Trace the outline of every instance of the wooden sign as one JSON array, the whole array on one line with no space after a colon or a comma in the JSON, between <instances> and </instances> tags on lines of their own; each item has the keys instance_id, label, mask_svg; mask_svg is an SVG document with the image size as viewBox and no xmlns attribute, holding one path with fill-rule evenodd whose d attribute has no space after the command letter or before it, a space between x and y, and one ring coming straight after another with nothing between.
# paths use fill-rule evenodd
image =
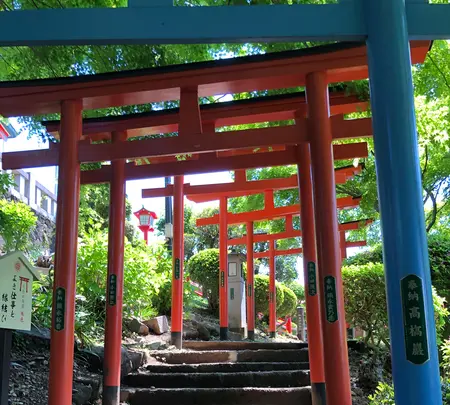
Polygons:
<instances>
[{"instance_id":1,"label":"wooden sign","mask_svg":"<svg viewBox=\"0 0 450 405\"><path fill-rule=\"evenodd\" d=\"M0 257L0 405L8 405L8 393L10 369L10 362L12 342L12 330L31 330L32 298L32 285L33 281L38 279L38 273L21 252L13 252Z\"/></svg>"},{"instance_id":2,"label":"wooden sign","mask_svg":"<svg viewBox=\"0 0 450 405\"><path fill-rule=\"evenodd\" d=\"M33 281L38 279L38 275L35 269L21 252L13 252L0 257L0 328L12 330L31 330L32 299L32 285Z\"/></svg>"}]
</instances>

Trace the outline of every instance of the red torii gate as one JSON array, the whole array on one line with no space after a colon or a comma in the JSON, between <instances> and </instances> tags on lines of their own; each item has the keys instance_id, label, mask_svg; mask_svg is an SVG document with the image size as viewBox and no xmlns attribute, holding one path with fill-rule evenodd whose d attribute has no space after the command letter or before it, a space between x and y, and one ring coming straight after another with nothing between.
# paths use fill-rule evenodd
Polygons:
<instances>
[{"instance_id":1,"label":"red torii gate","mask_svg":"<svg viewBox=\"0 0 450 405\"><path fill-rule=\"evenodd\" d=\"M221 265L219 269L227 269L227 245L233 240L228 240L227 229L229 224L246 223L247 231L246 243L247 249L247 285L247 317L249 338L254 334L255 323L254 310L255 306L254 295L254 272L249 270L253 270L254 260L254 253L253 248L254 236L254 220L270 220L286 217L286 229L280 239L285 236L290 239L295 232L293 228L293 215L299 214L301 208L297 205L286 207L280 207L284 212L274 207L273 196L273 190L264 190L265 209L246 213L234 214L227 214L227 196L220 196L219 215L207 218L201 218L196 221L197 226L219 224L219 249ZM315 317L311 316L312 321L310 329L310 359L311 381L318 391L316 394L318 398L324 398L324 375L323 348L320 333L321 329L320 316L320 308L318 300L313 301L314 295L307 296L307 307ZM274 337L276 330L276 304L275 271L275 240L269 235L264 235L269 241L269 268L270 272L269 283L269 307L270 317L269 333ZM220 323L222 332L228 325L228 283L227 272L220 270L219 283ZM337 205L341 208L347 208L359 205L360 199L342 198ZM210 193L206 196L200 196L201 201L217 199L214 195ZM347 228L354 229L355 223L344 226L343 230ZM242 241L242 237L234 241ZM313 271L316 278L315 266ZM305 273L306 278L310 273ZM313 339L318 336L319 340Z\"/></svg>"},{"instance_id":2,"label":"red torii gate","mask_svg":"<svg viewBox=\"0 0 450 405\"><path fill-rule=\"evenodd\" d=\"M57 164L63 181L59 181L54 291L66 295L64 327L56 329L53 321L49 387L49 405L71 405L72 381L78 207L80 178L83 183L111 182L111 211L118 214L110 216L109 277L118 276L114 290L108 282L108 296L116 294L116 300L107 303L107 315L105 366L108 371L105 375L104 404L118 404L120 380L120 305L122 297L123 247L124 205L124 180L152 175L182 175L187 173L244 168L250 158L244 155L219 157L216 151L285 145L285 150L267 153L263 158L253 159L252 167L293 163L301 165L299 177L302 200L302 213L309 206L309 218L313 219L312 191L303 195L311 181L309 145L311 150L315 189L317 243L320 259L319 280L334 280L336 313L333 319L323 312L323 334L326 354L327 394L329 405L349 405L351 401L347 352L342 324L343 305L340 275L332 151L332 121L329 116L328 83L367 78L366 47L359 44L332 44L319 48L221 61L192 64L177 67L62 79L51 79L0 83L0 112L4 117L61 113L59 146L43 151L31 151L3 155L3 168L8 169L32 167ZM197 97L229 93L294 87L305 86L308 94L308 119L304 118L307 106L299 106L294 125L241 131L230 131L229 136L207 132L208 136L202 136L202 120ZM113 143L94 145L83 139L82 110L105 108L115 106L139 104L180 99L179 137L125 142L127 135L121 132L119 121L109 121ZM185 154L203 155L175 165L171 162L137 167L126 163L128 159ZM423 61L428 49L429 42L411 42L412 63ZM112 165L80 174L80 162L112 161ZM315 229L307 233L302 223L305 240L311 246L308 255L315 264ZM328 223L332 228L324 232Z\"/></svg>"},{"instance_id":3,"label":"red torii gate","mask_svg":"<svg viewBox=\"0 0 450 405\"><path fill-rule=\"evenodd\" d=\"M175 184L160 188L146 189L142 190L142 198L149 198L174 196L174 233L173 250L179 251L183 245L183 229L182 225L184 208L183 193L187 194L188 198L196 202L202 202L225 198L222 194L226 192L234 196L248 195L263 191L265 195L265 209L253 212L249 214L228 214L227 224L244 223L290 215L291 219L293 214L299 214L300 204L284 207L275 208L273 202L273 189L280 189L293 188L298 182L296 176L273 180L246 181L245 170L238 170L236 174L235 182L220 184L193 186L182 183L183 179L179 176L175 176ZM227 297L228 276L225 271L219 280L220 304L220 318L222 334L221 338L226 341L228 330L228 302L224 303ZM173 296L172 305L172 343L181 349L182 343L182 325L183 303ZM336 175L338 182L344 182L355 174L360 172L361 168L351 166L336 170ZM347 197L339 199L339 208L353 207L359 204L360 199ZM219 224L219 215L197 220L197 226ZM183 279L179 275L180 271L176 270L177 276L174 281L174 291L183 291ZM184 255L180 253L179 260L175 263L175 268L181 268ZM223 252L228 253L221 242L220 256L225 260ZM226 261L224 265L226 269Z\"/></svg>"},{"instance_id":4,"label":"red torii gate","mask_svg":"<svg viewBox=\"0 0 450 405\"><path fill-rule=\"evenodd\" d=\"M247 244L247 268L252 269L255 256L253 249L253 243L267 241L271 244L280 239L287 239L302 236L302 231L293 229L293 215L299 215L300 209L300 205L293 205L284 207L280 207L283 212L273 206L273 190L265 191L265 208L261 210L236 214L227 213L225 232L227 234L227 225L246 224L247 230L247 235L243 237L230 239L226 238L228 246L240 245ZM285 217L286 223L286 228L284 232L273 234L253 234L254 222L266 220L280 219ZM228 325L227 288L226 275L223 276L225 283L221 284L222 278L222 274L219 283L219 293L222 289L226 290L219 296L220 304L220 308L226 308L226 312L221 310L221 325ZM223 224L220 222L225 215L222 214L223 205L221 205L219 213L211 217L197 219L196 226L215 225L219 224L219 232L221 232ZM354 199L350 197L338 199L337 207L343 209L355 207L359 205L360 199ZM361 222L355 222L339 225L339 231L345 235L345 230L359 229ZM248 271L247 274L250 291L254 291L254 280L252 271ZM249 336L253 336L254 326L254 318L251 314L248 326ZM254 313L254 295L247 294L248 298L248 306L252 308L249 312ZM220 255L222 255L222 251L228 252L219 238L220 248ZM292 254L297 254L302 253L302 250L297 250ZM365 224L370 223L372 220L365 220ZM276 268L268 266L272 272ZM273 291L275 284L270 284L271 286ZM275 275L270 276L275 280ZM211 195L210 199L215 199ZM227 209L226 205L223 206Z\"/></svg>"},{"instance_id":5,"label":"red torii gate","mask_svg":"<svg viewBox=\"0 0 450 405\"><path fill-rule=\"evenodd\" d=\"M303 254L303 248L293 248L285 250L275 250L275 244L276 240L293 238L302 236L301 230L293 230L292 215L286 215L286 220L285 231L273 234L253 234L253 222L247 223L247 229L249 233L240 238L228 239L228 245L236 245L247 244L247 276L248 280L247 297L247 321L249 333L254 330L255 322L254 284L253 261L256 258L269 257L269 322L269 331L272 336L276 336L276 307L275 256L280 255ZM323 350L321 346L321 340L318 342L314 340L320 330L321 325L320 317L311 315L320 309L315 306L314 297L317 293L317 284L315 268L311 268L310 263L306 264L304 256L304 278L306 282L305 286L307 307L310 312L310 322L309 327L311 339L309 344L310 356L311 382L320 386L324 372L323 365ZM371 223L371 218L366 220L354 221L339 224L339 229L340 235L344 235L345 241L345 231L354 230ZM269 241L269 252L253 252L253 243ZM346 242L343 248L341 244L341 252L346 250L347 247L365 246L366 241L357 241L355 242ZM340 243L343 244L342 237Z\"/></svg>"},{"instance_id":6,"label":"red torii gate","mask_svg":"<svg viewBox=\"0 0 450 405\"><path fill-rule=\"evenodd\" d=\"M253 259L265 258L269 258L269 333L270 337L276 337L276 322L277 318L276 309L276 268L275 261L277 256L295 255L299 255L303 253L303 248L276 249L277 234L267 235L252 235L255 243L255 236L269 236L265 239L269 242L269 250L262 252L253 252ZM345 252L348 247L359 247L366 246L366 240L360 240L358 241L344 241L342 246L342 240L340 246L341 252ZM254 305L252 309L249 304L247 307L247 315L250 311L254 314ZM239 243L230 243L233 241L230 239L228 245L235 245ZM310 321L311 324L316 323L315 318ZM251 318L254 327L254 315ZM249 271L247 268L247 274ZM343 231L341 231L342 236Z\"/></svg>"},{"instance_id":7,"label":"red torii gate","mask_svg":"<svg viewBox=\"0 0 450 405\"><path fill-rule=\"evenodd\" d=\"M148 198L178 195L174 200L174 211L180 214L174 214L174 228L183 230L182 220L183 204L183 193L187 194L188 198L195 202L202 202L209 201L219 198L221 207L226 206L227 196L234 197L249 195L264 191L266 208L275 210L274 217L287 216L290 220L290 228L292 228L292 215L299 213L299 207L282 207L282 213L273 206L273 190L277 190L298 187L298 179L296 175L287 178L251 181L247 181L245 170L235 170L235 181L231 183L193 186L189 184L184 185L181 177L175 178L175 184L166 186L162 188L146 189L142 190L142 198ZM323 386L324 377L322 340L311 341L311 373L313 383L319 387ZM227 271L221 271L219 278L220 306L220 323L221 339L225 339L228 332L228 302L227 298L228 282ZM182 344L182 302L173 298L172 317L172 342L179 348ZM336 153L335 160L367 157L367 144L361 144L339 145L344 153ZM254 282L253 273L249 272L249 283L253 292L251 294L247 288L247 316L250 321L248 329L250 338L254 333ZM343 167L335 170L335 183L343 183L356 174L360 173L362 165ZM227 250L223 246L223 241L227 239L227 224L223 224L223 215L219 226L220 254L220 268L225 270L227 261ZM360 199L353 199L349 197L340 200L339 206L343 208L347 206L353 207L359 204ZM310 336L321 333L319 317L315 317L318 321L310 327ZM173 281L177 291L183 291L182 278ZM253 268L253 255L248 255L247 261L249 268ZM253 242L251 245L247 244L247 250L253 254ZM250 225L253 232L253 222L246 221L248 229ZM275 286L274 274L270 286ZM173 242L183 244L182 239ZM276 305L272 305L272 310L276 309ZM314 310L319 314L319 307ZM272 314L271 319L275 319L275 315ZM265 215L257 212L260 217ZM286 214L291 210L292 214ZM320 395L325 396L323 391Z\"/></svg>"}]
</instances>

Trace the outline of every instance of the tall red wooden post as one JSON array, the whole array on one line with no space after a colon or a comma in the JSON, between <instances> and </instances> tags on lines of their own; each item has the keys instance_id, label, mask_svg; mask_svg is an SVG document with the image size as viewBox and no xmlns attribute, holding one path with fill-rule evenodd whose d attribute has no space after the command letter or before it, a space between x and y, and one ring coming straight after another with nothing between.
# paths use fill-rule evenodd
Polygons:
<instances>
[{"instance_id":1,"label":"tall red wooden post","mask_svg":"<svg viewBox=\"0 0 450 405\"><path fill-rule=\"evenodd\" d=\"M277 321L276 314L276 283L275 252L275 241L271 240L269 243L269 337L274 338L276 337L276 325Z\"/></svg>"},{"instance_id":2,"label":"tall red wooden post","mask_svg":"<svg viewBox=\"0 0 450 405\"><path fill-rule=\"evenodd\" d=\"M174 206L173 215L173 261L172 284L172 309L171 341L178 349L182 349L183 315L183 259L184 231L183 227L184 221L184 195L183 190L184 176L175 176L174 181L174 195L173 202Z\"/></svg>"},{"instance_id":3,"label":"tall red wooden post","mask_svg":"<svg viewBox=\"0 0 450 405\"><path fill-rule=\"evenodd\" d=\"M314 187L315 217L319 265L318 267L321 293L323 298L322 321L324 348L327 405L352 405L351 395L347 344L341 267L335 187L334 164L332 148L332 135L329 114L328 88L325 72L315 72L307 75L306 80L306 85L308 109L308 121L311 137L310 139Z\"/></svg>"},{"instance_id":4,"label":"tall red wooden post","mask_svg":"<svg viewBox=\"0 0 450 405\"><path fill-rule=\"evenodd\" d=\"M346 236L345 231L339 231L340 243L341 261L342 261L347 258L347 253L346 240Z\"/></svg>"},{"instance_id":5,"label":"tall red wooden post","mask_svg":"<svg viewBox=\"0 0 450 405\"><path fill-rule=\"evenodd\" d=\"M228 240L227 231L228 226L227 223L227 197L220 197L219 218L219 293L220 327L220 340L228 340L228 255L227 238Z\"/></svg>"},{"instance_id":6,"label":"tall red wooden post","mask_svg":"<svg viewBox=\"0 0 450 405\"><path fill-rule=\"evenodd\" d=\"M247 238L246 242L247 258L247 294L246 292L247 300L247 317L248 339L254 340L255 318L255 309L254 286L254 259L253 255L254 251L253 240L254 224L250 221L246 223Z\"/></svg>"},{"instance_id":7,"label":"tall red wooden post","mask_svg":"<svg viewBox=\"0 0 450 405\"><path fill-rule=\"evenodd\" d=\"M103 377L104 382L103 397L103 405L120 405L121 357L122 329L123 287L124 257L125 221L125 200L126 196L125 189L125 159L113 160L111 164L112 173L110 187L110 202L108 244L108 263L106 309L104 370ZM126 132L112 132L112 139L113 143L126 141Z\"/></svg>"},{"instance_id":8,"label":"tall red wooden post","mask_svg":"<svg viewBox=\"0 0 450 405\"><path fill-rule=\"evenodd\" d=\"M306 301L306 311L308 319L308 341L312 394L313 405L324 405L326 401L325 378L322 330L321 313L320 309L321 305L320 297L321 293L318 287L317 262L316 241L314 218L314 205L312 181L310 147L307 143L298 145L298 174L300 193L301 221L303 256L303 264L305 285Z\"/></svg>"},{"instance_id":9,"label":"tall red wooden post","mask_svg":"<svg viewBox=\"0 0 450 405\"><path fill-rule=\"evenodd\" d=\"M82 134L82 100L67 100L62 102L61 115L59 162L58 207L56 230L55 271L53 298L50 363L49 388L49 405L72 405L72 399L75 304L77 254L78 219L80 180L80 167L78 159L78 143Z\"/></svg>"}]
</instances>

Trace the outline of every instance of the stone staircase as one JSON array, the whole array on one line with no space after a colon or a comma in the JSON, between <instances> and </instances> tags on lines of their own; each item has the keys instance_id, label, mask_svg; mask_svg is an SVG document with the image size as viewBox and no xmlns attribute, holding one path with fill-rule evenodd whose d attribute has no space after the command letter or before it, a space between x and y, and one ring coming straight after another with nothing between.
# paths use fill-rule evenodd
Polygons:
<instances>
[{"instance_id":1,"label":"stone staircase","mask_svg":"<svg viewBox=\"0 0 450 405\"><path fill-rule=\"evenodd\" d=\"M242 342L192 342L184 342L184 351L159 351L150 353L155 360L137 373L126 376L121 394L121 402L133 405L167 404L174 405L194 405L198 404L219 405L311 405L311 394L307 345L302 343L264 343Z\"/></svg>"}]
</instances>

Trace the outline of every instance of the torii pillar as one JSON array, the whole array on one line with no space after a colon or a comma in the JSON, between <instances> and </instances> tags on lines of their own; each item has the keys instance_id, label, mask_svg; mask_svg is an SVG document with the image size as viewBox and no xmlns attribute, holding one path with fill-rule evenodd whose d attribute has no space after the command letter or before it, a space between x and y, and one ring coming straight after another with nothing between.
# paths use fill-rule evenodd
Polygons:
<instances>
[{"instance_id":1,"label":"torii pillar","mask_svg":"<svg viewBox=\"0 0 450 405\"><path fill-rule=\"evenodd\" d=\"M228 242L227 203L227 197L220 197L219 216L219 307L220 315L219 313L220 329L220 340L228 340Z\"/></svg>"},{"instance_id":2,"label":"torii pillar","mask_svg":"<svg viewBox=\"0 0 450 405\"><path fill-rule=\"evenodd\" d=\"M184 195L183 191L184 181L184 176L174 176L174 193L173 202L174 206L173 213L173 235L172 258L173 262L172 281L171 334L171 343L179 349L182 349L183 315L183 279L184 273L183 269L184 265L184 239L183 235L184 229Z\"/></svg>"},{"instance_id":3,"label":"torii pillar","mask_svg":"<svg viewBox=\"0 0 450 405\"><path fill-rule=\"evenodd\" d=\"M253 237L254 229L254 225L252 221L248 221L246 225L247 236L246 243L246 247L247 253L246 257L247 263L247 275L246 294L247 298L246 302L247 306L247 318L248 340L254 340L255 320L255 308L254 285L254 248L253 244L254 242Z\"/></svg>"},{"instance_id":4,"label":"torii pillar","mask_svg":"<svg viewBox=\"0 0 450 405\"><path fill-rule=\"evenodd\" d=\"M112 161L112 173L110 185L110 199L108 245L108 259L105 330L105 348L103 381L104 387L102 405L120 405L120 394L122 347L122 320L123 298L124 260L124 249L126 208L125 158ZM112 143L126 142L126 132L112 132Z\"/></svg>"},{"instance_id":5,"label":"torii pillar","mask_svg":"<svg viewBox=\"0 0 450 405\"><path fill-rule=\"evenodd\" d=\"M276 326L277 321L276 310L276 303L277 299L276 294L276 271L275 244L275 240L270 240L269 243L269 337L275 338L277 333Z\"/></svg>"},{"instance_id":6,"label":"torii pillar","mask_svg":"<svg viewBox=\"0 0 450 405\"><path fill-rule=\"evenodd\" d=\"M78 147L82 132L82 100L64 100L61 107L61 118L58 195L58 204L56 228L55 269L53 297L52 320L50 360L49 389L49 405L72 405L73 369L74 341L76 275L78 231L79 194L80 190L80 164L78 160ZM62 315L61 309L57 308L57 304L63 306Z\"/></svg>"},{"instance_id":7,"label":"torii pillar","mask_svg":"<svg viewBox=\"0 0 450 405\"><path fill-rule=\"evenodd\" d=\"M318 269L320 290L323 304L322 313L322 323L325 364L326 396L328 405L352 405L345 316L338 227L337 209L335 191L334 164L332 145L332 136L329 112L329 96L326 72L314 72L306 75L306 89L308 108L308 123L311 137L310 141L315 209L315 217L318 257Z\"/></svg>"},{"instance_id":8,"label":"torii pillar","mask_svg":"<svg viewBox=\"0 0 450 405\"><path fill-rule=\"evenodd\" d=\"M411 61L405 0L367 0L362 3L366 26L368 31L367 46L378 187L383 238L383 247L391 343L392 365L396 405L441 405L442 401L430 274L425 225L415 116ZM409 292L417 293L418 298L413 305L418 310L419 318L411 317L410 311ZM416 330L413 326L420 328L420 336Z\"/></svg>"},{"instance_id":9,"label":"torii pillar","mask_svg":"<svg viewBox=\"0 0 450 405\"><path fill-rule=\"evenodd\" d=\"M324 360L324 352L322 332L321 309L321 299L322 295L318 285L317 257L316 242L316 235L314 221L314 205L312 181L310 145L306 144L300 144L297 151L298 155L298 174L300 194L301 220L304 277L305 283L306 305L306 310L308 318L308 336L309 358L311 377L312 399L314 405L326 405L326 394Z\"/></svg>"}]
</instances>

